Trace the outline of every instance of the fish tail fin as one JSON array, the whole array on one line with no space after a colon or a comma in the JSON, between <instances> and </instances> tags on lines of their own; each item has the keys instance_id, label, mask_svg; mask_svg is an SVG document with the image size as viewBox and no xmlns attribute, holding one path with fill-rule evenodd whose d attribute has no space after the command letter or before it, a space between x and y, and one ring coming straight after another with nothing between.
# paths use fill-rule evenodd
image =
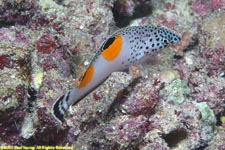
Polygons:
<instances>
[{"instance_id":1,"label":"fish tail fin","mask_svg":"<svg viewBox=\"0 0 225 150\"><path fill-rule=\"evenodd\" d=\"M70 91L68 92L59 98L53 105L52 109L52 113L53 117L59 122L62 123L64 120L64 118L63 118L66 113L66 112L68 108L69 107L68 102Z\"/></svg>"}]
</instances>

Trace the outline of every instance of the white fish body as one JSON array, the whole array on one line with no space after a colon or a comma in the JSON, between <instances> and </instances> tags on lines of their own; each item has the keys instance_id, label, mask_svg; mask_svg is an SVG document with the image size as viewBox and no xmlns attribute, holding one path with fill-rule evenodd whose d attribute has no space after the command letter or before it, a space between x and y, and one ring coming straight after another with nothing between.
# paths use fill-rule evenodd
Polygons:
<instances>
[{"instance_id":1,"label":"white fish body","mask_svg":"<svg viewBox=\"0 0 225 150\"><path fill-rule=\"evenodd\" d=\"M77 103L88 94L96 88L103 82L105 81L112 72L119 71L129 67L132 64L140 62L145 56L152 55L159 52L162 49L168 45L174 44L180 41L180 37L168 30L163 28L159 28L150 26L136 26L122 29L118 31L111 35L108 39L104 41L102 45L97 52L96 55L82 77L79 78L75 83L73 88L67 92L56 101L53 106L53 115L60 123L69 106L73 105Z\"/></svg>"}]
</instances>

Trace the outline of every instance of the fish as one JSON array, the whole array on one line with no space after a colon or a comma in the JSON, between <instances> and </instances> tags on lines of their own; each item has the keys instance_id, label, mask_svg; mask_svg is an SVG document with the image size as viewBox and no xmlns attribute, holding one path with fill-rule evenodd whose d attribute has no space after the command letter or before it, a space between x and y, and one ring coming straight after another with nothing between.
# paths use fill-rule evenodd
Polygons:
<instances>
[{"instance_id":1,"label":"fish","mask_svg":"<svg viewBox=\"0 0 225 150\"><path fill-rule=\"evenodd\" d=\"M69 107L76 104L80 101L99 86L109 77L112 72L121 71L127 69L130 65L140 63L144 58L149 57L154 57L154 55L160 52L164 48L168 46L177 43L182 39L178 35L171 31L167 29L162 27L146 26L134 26L130 27L123 28L115 32L106 39L97 50L95 55L93 59L90 64L82 75L76 79L72 88L63 95L53 104L52 108L52 112L53 116L58 122L62 123L65 115Z\"/></svg>"}]
</instances>

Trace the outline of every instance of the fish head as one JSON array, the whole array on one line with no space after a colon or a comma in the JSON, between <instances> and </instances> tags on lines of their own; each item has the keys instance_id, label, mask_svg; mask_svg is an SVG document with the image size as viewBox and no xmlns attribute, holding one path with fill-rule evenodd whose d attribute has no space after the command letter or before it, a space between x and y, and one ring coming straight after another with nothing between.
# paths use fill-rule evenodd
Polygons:
<instances>
[{"instance_id":1,"label":"fish head","mask_svg":"<svg viewBox=\"0 0 225 150\"><path fill-rule=\"evenodd\" d=\"M164 41L163 41L165 45L169 44L170 45L178 43L181 39L179 36L171 31L168 30L164 28L160 28L159 30L161 37L164 37Z\"/></svg>"}]
</instances>

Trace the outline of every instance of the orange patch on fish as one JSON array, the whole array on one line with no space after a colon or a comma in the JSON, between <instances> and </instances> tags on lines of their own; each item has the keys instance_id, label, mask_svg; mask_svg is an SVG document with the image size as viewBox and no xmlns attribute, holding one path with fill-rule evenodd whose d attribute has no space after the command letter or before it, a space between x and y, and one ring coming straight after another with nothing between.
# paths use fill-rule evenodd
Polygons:
<instances>
[{"instance_id":1,"label":"orange patch on fish","mask_svg":"<svg viewBox=\"0 0 225 150\"><path fill-rule=\"evenodd\" d=\"M80 84L83 79L85 72L85 70L81 72L77 75L79 76L75 79L74 85L78 88Z\"/></svg>"},{"instance_id":2,"label":"orange patch on fish","mask_svg":"<svg viewBox=\"0 0 225 150\"><path fill-rule=\"evenodd\" d=\"M91 80L94 74L94 65L93 67L92 65L88 67L86 71L83 75L84 76L79 77L75 82L76 83L74 83L76 87L81 88L86 86Z\"/></svg>"},{"instance_id":3,"label":"orange patch on fish","mask_svg":"<svg viewBox=\"0 0 225 150\"><path fill-rule=\"evenodd\" d=\"M74 85L77 87L79 87L80 83L79 79L75 79Z\"/></svg>"},{"instance_id":4,"label":"orange patch on fish","mask_svg":"<svg viewBox=\"0 0 225 150\"><path fill-rule=\"evenodd\" d=\"M122 46L122 37L120 35L116 35L116 37L114 37L113 41L110 42L112 43L107 43L106 42L106 48L104 50L103 48L102 54L103 58L109 61L111 61L116 58L119 54L121 50ZM107 44L111 44L109 45L107 45Z\"/></svg>"}]
</instances>

